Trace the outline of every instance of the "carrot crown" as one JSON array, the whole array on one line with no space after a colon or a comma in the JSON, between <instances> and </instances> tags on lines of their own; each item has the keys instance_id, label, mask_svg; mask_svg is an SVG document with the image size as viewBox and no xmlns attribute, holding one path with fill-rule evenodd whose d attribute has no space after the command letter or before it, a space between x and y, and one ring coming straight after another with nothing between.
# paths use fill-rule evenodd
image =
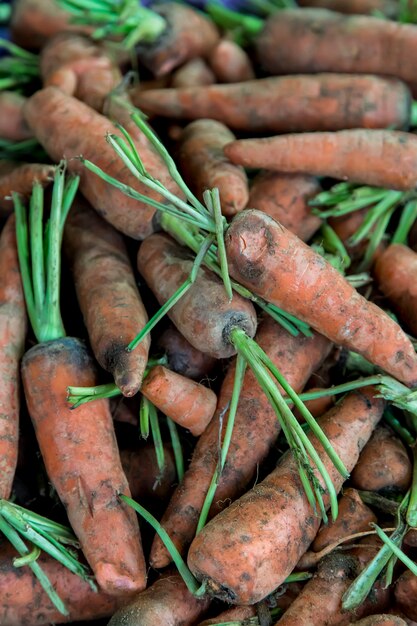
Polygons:
<instances>
[{"instance_id":1,"label":"carrot crown","mask_svg":"<svg viewBox=\"0 0 417 626\"><path fill-rule=\"evenodd\" d=\"M44 189L38 182L34 183L29 205L29 221L26 208L18 194L12 193L16 217L16 230L18 254L26 303L30 321L38 342L44 342L64 337L65 333L60 310L61 247L64 224L79 185L79 177L70 176L65 180L65 163L61 163L55 170L50 215L44 228L43 222L44 204Z\"/></svg>"}]
</instances>

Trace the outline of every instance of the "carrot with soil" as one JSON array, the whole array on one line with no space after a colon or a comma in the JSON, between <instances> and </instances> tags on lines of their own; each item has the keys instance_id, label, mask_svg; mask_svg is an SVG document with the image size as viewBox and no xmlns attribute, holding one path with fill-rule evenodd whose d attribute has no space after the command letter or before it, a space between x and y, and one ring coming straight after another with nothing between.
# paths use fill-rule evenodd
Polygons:
<instances>
[{"instance_id":1,"label":"carrot with soil","mask_svg":"<svg viewBox=\"0 0 417 626\"><path fill-rule=\"evenodd\" d=\"M34 182L44 185L45 186L52 180L54 172L54 166L50 165L34 163L22 164L10 161L1 162L0 169L0 208L2 213L8 214L13 211L13 202L10 198L13 192L18 194L24 198L28 198L31 194Z\"/></svg>"},{"instance_id":2,"label":"carrot with soil","mask_svg":"<svg viewBox=\"0 0 417 626\"><path fill-rule=\"evenodd\" d=\"M175 71L170 82L170 86L173 88L180 88L197 86L210 85L216 82L216 78L212 71L204 59L197 57L192 59Z\"/></svg>"},{"instance_id":3,"label":"carrot with soil","mask_svg":"<svg viewBox=\"0 0 417 626\"><path fill-rule=\"evenodd\" d=\"M173 325L162 333L162 334L156 341L157 349L161 349L166 355L170 369L184 376L198 381L209 376L217 363L217 360L194 348L181 334Z\"/></svg>"},{"instance_id":4,"label":"carrot with soil","mask_svg":"<svg viewBox=\"0 0 417 626\"><path fill-rule=\"evenodd\" d=\"M4 91L0 93L0 137L14 141L19 141L30 138L33 135L26 123L23 116L23 107L26 101L25 97L16 92Z\"/></svg>"},{"instance_id":5,"label":"carrot with soil","mask_svg":"<svg viewBox=\"0 0 417 626\"><path fill-rule=\"evenodd\" d=\"M247 53L238 45L234 41L222 38L212 51L209 57L209 63L219 82L228 84L241 82L255 79L255 74L251 60Z\"/></svg>"}]
</instances>

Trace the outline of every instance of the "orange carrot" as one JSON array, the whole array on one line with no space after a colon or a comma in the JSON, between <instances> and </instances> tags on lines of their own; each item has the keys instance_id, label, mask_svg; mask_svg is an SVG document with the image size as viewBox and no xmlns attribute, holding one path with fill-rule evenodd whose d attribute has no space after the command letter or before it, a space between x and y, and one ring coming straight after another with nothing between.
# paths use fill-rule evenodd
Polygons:
<instances>
[{"instance_id":1,"label":"orange carrot","mask_svg":"<svg viewBox=\"0 0 417 626\"><path fill-rule=\"evenodd\" d=\"M80 174L81 179L80 188L86 198L98 213L118 230L135 239L142 239L154 230L153 218L156 211L143 203L128 197L85 168L76 160L69 158L82 155L95 163L110 175L155 199L161 200L160 194L149 192L147 187L139 183L126 167L121 167L115 158L113 149L103 140L107 132L114 133L115 129L111 122L80 101L68 96L55 87L49 87L38 92L28 100L25 110L26 119L40 142L55 161L59 161L64 155L68 158L68 170ZM142 159L149 171L159 178L165 178L164 183L172 190L177 190L176 186L168 182L169 177L161 160L143 137L140 149ZM88 128L88 132L75 132L81 128Z\"/></svg>"},{"instance_id":2,"label":"orange carrot","mask_svg":"<svg viewBox=\"0 0 417 626\"><path fill-rule=\"evenodd\" d=\"M255 75L250 58L246 52L241 47L231 40L225 39L221 39L209 56L209 63L220 83L237 83L254 79Z\"/></svg>"},{"instance_id":3,"label":"orange carrot","mask_svg":"<svg viewBox=\"0 0 417 626\"><path fill-rule=\"evenodd\" d=\"M172 77L171 84L171 88L181 88L209 85L216 82L216 78L212 71L205 61L205 60L197 56L196 58L192 59L186 63L175 72Z\"/></svg>"},{"instance_id":4,"label":"orange carrot","mask_svg":"<svg viewBox=\"0 0 417 626\"><path fill-rule=\"evenodd\" d=\"M417 294L415 291L415 274L417 267L417 253L402 244L392 244L379 256L374 266L373 270L378 286L391 303L403 322L407 325L413 335L417 335Z\"/></svg>"},{"instance_id":5,"label":"orange carrot","mask_svg":"<svg viewBox=\"0 0 417 626\"><path fill-rule=\"evenodd\" d=\"M116 384L125 396L135 395L140 388L149 353L150 337L146 337L134 351L127 352L126 347L149 320L137 288L136 281L122 236L100 217L84 202L79 199L72 208L68 217L64 233L64 245L72 267L78 300L89 335L91 346L97 360L103 368L112 374Z\"/></svg>"},{"instance_id":6,"label":"orange carrot","mask_svg":"<svg viewBox=\"0 0 417 626\"><path fill-rule=\"evenodd\" d=\"M242 387L231 442L225 466L218 485L209 516L215 515L241 494L254 475L258 466L266 456L278 435L280 427L273 409L251 371L246 371ZM195 535L199 516L218 460L219 431L224 437L227 407L232 395L235 367L234 362L228 369L221 388L215 416L197 443L190 465L186 472L183 480L175 492L161 522L178 549L183 554ZM331 344L319 334L309 338L300 336L294 337L267 316L260 325L255 340L273 361L291 386L297 391L301 390L309 377L329 352ZM171 558L159 537L155 537L151 552L151 561L154 567L163 567L169 563Z\"/></svg>"},{"instance_id":7,"label":"orange carrot","mask_svg":"<svg viewBox=\"0 0 417 626\"><path fill-rule=\"evenodd\" d=\"M122 78L121 72L108 55L88 38L74 33L63 32L51 38L42 50L40 57L40 70L45 87L52 86L60 88L68 95L76 97L98 111L102 111L106 96L121 82Z\"/></svg>"},{"instance_id":8,"label":"orange carrot","mask_svg":"<svg viewBox=\"0 0 417 626\"><path fill-rule=\"evenodd\" d=\"M27 197L31 194L34 182L38 180L44 187L53 179L54 166L34 163L25 164L10 162L1 162L0 169L0 209L1 213L9 214L13 209L13 203L10 197L13 191L19 194L23 197Z\"/></svg>"},{"instance_id":9,"label":"orange carrot","mask_svg":"<svg viewBox=\"0 0 417 626\"><path fill-rule=\"evenodd\" d=\"M304 404L313 416L314 417L319 417L332 407L335 402L335 396L328 395L330 396L324 396L320 398L304 401ZM293 412L299 421L304 421L303 417L296 407ZM310 392L321 391L324 389L317 387L310 387L304 391Z\"/></svg>"},{"instance_id":10,"label":"orange carrot","mask_svg":"<svg viewBox=\"0 0 417 626\"><path fill-rule=\"evenodd\" d=\"M269 476L222 512L201 530L191 545L188 555L188 564L196 578L206 581L207 591L217 597L239 604L251 604L261 600L284 581L317 533L321 518L314 513L306 497L299 474L296 459L290 454L286 454ZM333 447L349 471L356 465L360 450L369 438L383 411L384 403L375 397L375 389L369 388L351 394L318 421ZM310 434L309 438L319 453L337 491L342 487L343 479L325 455L318 441ZM326 504L329 498L324 494Z\"/></svg>"},{"instance_id":11,"label":"orange carrot","mask_svg":"<svg viewBox=\"0 0 417 626\"><path fill-rule=\"evenodd\" d=\"M252 338L256 330L256 314L251 302L235 293L230 303L223 284L219 278L210 271L202 267L194 284L170 310L168 315L185 338L196 348L217 358L226 358L236 353L234 346L229 342L229 333L233 327L242 327ZM138 254L138 268L160 304L164 304L189 277L193 264L193 258L190 253L164 234L154 234L146 239L141 245Z\"/></svg>"},{"instance_id":12,"label":"orange carrot","mask_svg":"<svg viewBox=\"0 0 417 626\"><path fill-rule=\"evenodd\" d=\"M20 360L23 354L27 327L26 310L20 275L16 246L15 225L15 219L13 214L8 219L1 233L0 240L0 265L2 269L0 277L0 403L1 410L0 421L0 499L8 499L10 495L17 462L18 447L19 414Z\"/></svg>"},{"instance_id":13,"label":"orange carrot","mask_svg":"<svg viewBox=\"0 0 417 626\"><path fill-rule=\"evenodd\" d=\"M299 0L298 4L302 7L311 7L324 8L342 13L351 14L367 14L371 15L376 11L382 13L386 16L392 18L397 18L399 8L398 3L392 0Z\"/></svg>"},{"instance_id":14,"label":"orange carrot","mask_svg":"<svg viewBox=\"0 0 417 626\"><path fill-rule=\"evenodd\" d=\"M412 620L417 620L417 579L409 569L400 576L396 583L394 592L396 601L398 606L407 617Z\"/></svg>"},{"instance_id":15,"label":"orange carrot","mask_svg":"<svg viewBox=\"0 0 417 626\"><path fill-rule=\"evenodd\" d=\"M259 296L301 319L334 342L358 353L405 384L411 386L417 386L417 356L410 340L397 323L381 309L361 296L345 279L341 274L293 234L264 213L253 210L240 212L233 220L226 233L225 239L230 275L236 280L250 289Z\"/></svg>"},{"instance_id":16,"label":"orange carrot","mask_svg":"<svg viewBox=\"0 0 417 626\"><path fill-rule=\"evenodd\" d=\"M358 621L350 622L349 626L353 626L353 624L356 626L407 626L407 622L405 620L398 616L386 614L385 615L381 614L382 615L375 615L369 616L363 619Z\"/></svg>"},{"instance_id":17,"label":"orange carrot","mask_svg":"<svg viewBox=\"0 0 417 626\"><path fill-rule=\"evenodd\" d=\"M217 187L219 191L222 211L225 216L233 216L247 205L249 195L247 178L243 168L233 165L224 157L223 147L235 138L229 129L221 123L211 119L202 119L191 123L184 130L180 139L178 154L178 164L186 182L201 200L205 190Z\"/></svg>"},{"instance_id":18,"label":"orange carrot","mask_svg":"<svg viewBox=\"0 0 417 626\"><path fill-rule=\"evenodd\" d=\"M255 208L266 213L299 237L304 241L308 241L321 225L321 218L312 214L308 201L320 192L321 188L317 180L312 177L294 174L290 175L272 172L262 172L253 179L247 208Z\"/></svg>"},{"instance_id":19,"label":"orange carrot","mask_svg":"<svg viewBox=\"0 0 417 626\"><path fill-rule=\"evenodd\" d=\"M202 352L193 347L174 327L170 327L157 339L156 344L167 356L170 369L186 377L200 381L211 373L216 364L217 360Z\"/></svg>"},{"instance_id":20,"label":"orange carrot","mask_svg":"<svg viewBox=\"0 0 417 626\"><path fill-rule=\"evenodd\" d=\"M137 450L122 450L120 454L122 466L127 478L133 499L143 501L143 499L150 499L159 502L166 500L171 491L176 479L176 472L173 454L171 448L164 446L164 457L165 461L163 470L161 471L158 466L154 445L149 444Z\"/></svg>"},{"instance_id":21,"label":"orange carrot","mask_svg":"<svg viewBox=\"0 0 417 626\"><path fill-rule=\"evenodd\" d=\"M175 422L187 429L195 436L201 435L212 418L216 408L217 398L213 391L162 366L158 365L152 368L144 380L141 389L141 393L166 415Z\"/></svg>"},{"instance_id":22,"label":"orange carrot","mask_svg":"<svg viewBox=\"0 0 417 626\"><path fill-rule=\"evenodd\" d=\"M409 128L412 98L408 87L401 81L368 75L319 74L315 75L302 75L266 78L227 85L216 85L142 92L140 88L131 92L134 104L146 113L179 119L211 118L222 122L230 128L253 132L282 132L340 130L348 128L390 128L405 129Z\"/></svg>"},{"instance_id":23,"label":"orange carrot","mask_svg":"<svg viewBox=\"0 0 417 626\"><path fill-rule=\"evenodd\" d=\"M4 91L0 93L0 138L15 141L20 141L32 137L33 135L26 123L24 119L22 110L27 98L15 92Z\"/></svg>"},{"instance_id":24,"label":"orange carrot","mask_svg":"<svg viewBox=\"0 0 417 626\"><path fill-rule=\"evenodd\" d=\"M225 147L225 155L234 163L249 167L262 168L291 173L300 173L331 177L369 185L401 190L413 190L417 185L417 175L413 164L417 161L417 139L415 135L399 131L354 129L330 133L311 133L283 135L269 138L240 140Z\"/></svg>"}]
</instances>

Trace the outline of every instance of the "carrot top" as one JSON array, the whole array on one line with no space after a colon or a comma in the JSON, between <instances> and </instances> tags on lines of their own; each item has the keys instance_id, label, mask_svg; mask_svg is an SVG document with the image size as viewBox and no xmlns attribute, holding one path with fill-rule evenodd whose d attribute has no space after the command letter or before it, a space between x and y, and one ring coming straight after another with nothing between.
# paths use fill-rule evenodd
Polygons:
<instances>
[{"instance_id":1,"label":"carrot top","mask_svg":"<svg viewBox=\"0 0 417 626\"><path fill-rule=\"evenodd\" d=\"M65 221L78 187L79 177L70 176L65 180L65 163L61 163L56 169L54 179L50 215L45 227L43 223L44 203L44 189L37 181L34 184L29 206L29 221L26 208L18 194L12 193L16 216L16 230L18 254L24 292L29 318L36 337L39 343L64 337L65 333L60 310L61 244Z\"/></svg>"},{"instance_id":2,"label":"carrot top","mask_svg":"<svg viewBox=\"0 0 417 626\"><path fill-rule=\"evenodd\" d=\"M32 82L40 76L39 61L39 56L27 51L13 43L5 39L0 38L0 49L6 50L8 54L0 59L0 91L5 90L9 90L23 87Z\"/></svg>"}]
</instances>

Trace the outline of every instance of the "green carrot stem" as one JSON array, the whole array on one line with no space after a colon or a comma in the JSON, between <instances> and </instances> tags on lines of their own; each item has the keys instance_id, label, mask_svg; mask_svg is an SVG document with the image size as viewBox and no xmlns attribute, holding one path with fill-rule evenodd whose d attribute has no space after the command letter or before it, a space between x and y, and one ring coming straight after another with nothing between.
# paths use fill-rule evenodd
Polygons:
<instances>
[{"instance_id":1,"label":"green carrot stem","mask_svg":"<svg viewBox=\"0 0 417 626\"><path fill-rule=\"evenodd\" d=\"M33 546L32 551L28 554L24 556L20 557L15 557L13 560L13 567L19 568L27 565L37 560L41 554L41 550L37 546Z\"/></svg>"},{"instance_id":2,"label":"green carrot stem","mask_svg":"<svg viewBox=\"0 0 417 626\"><path fill-rule=\"evenodd\" d=\"M150 429L150 420L149 411L150 403L146 397L142 395L140 399L139 416L140 436L145 440L147 440L149 435Z\"/></svg>"},{"instance_id":3,"label":"green carrot stem","mask_svg":"<svg viewBox=\"0 0 417 626\"><path fill-rule=\"evenodd\" d=\"M414 445L415 439L411 434L409 430L403 425L388 407L384 411L383 419L399 436L406 445Z\"/></svg>"},{"instance_id":4,"label":"green carrot stem","mask_svg":"<svg viewBox=\"0 0 417 626\"><path fill-rule=\"evenodd\" d=\"M392 235L391 242L393 244L400 244L407 245L407 243L409 232L412 226L417 219L417 200L413 199L407 202L401 212L399 222L393 236Z\"/></svg>"},{"instance_id":5,"label":"green carrot stem","mask_svg":"<svg viewBox=\"0 0 417 626\"><path fill-rule=\"evenodd\" d=\"M406 520L408 525L414 528L417 528L417 448L415 442L412 447L413 463L413 469L412 482L409 502L406 515Z\"/></svg>"},{"instance_id":6,"label":"green carrot stem","mask_svg":"<svg viewBox=\"0 0 417 626\"><path fill-rule=\"evenodd\" d=\"M158 468L161 473L163 472L165 465L165 456L159 421L157 411L155 406L148 400L149 406L149 420L155 452Z\"/></svg>"},{"instance_id":7,"label":"green carrot stem","mask_svg":"<svg viewBox=\"0 0 417 626\"><path fill-rule=\"evenodd\" d=\"M236 364L233 388L229 411L223 441L220 452L218 461L207 492L200 515L197 526L196 534L199 533L206 523L210 508L212 504L219 481L226 462L229 449L232 437L239 399L243 383L246 367L246 362L239 353L236 360ZM222 429L222 423L220 423L220 437Z\"/></svg>"},{"instance_id":8,"label":"green carrot stem","mask_svg":"<svg viewBox=\"0 0 417 626\"><path fill-rule=\"evenodd\" d=\"M364 238L368 236L371 230L380 219L388 212L395 208L404 196L404 192L396 191L386 191L384 196L374 207L369 210L363 222L356 232L348 240L349 245L356 245L361 242Z\"/></svg>"},{"instance_id":9,"label":"green carrot stem","mask_svg":"<svg viewBox=\"0 0 417 626\"><path fill-rule=\"evenodd\" d=\"M351 260L349 256L343 243L334 230L329 224L325 223L321 226L320 232L323 238L323 243L325 249L340 257L343 269L345 270L351 265Z\"/></svg>"},{"instance_id":10,"label":"green carrot stem","mask_svg":"<svg viewBox=\"0 0 417 626\"><path fill-rule=\"evenodd\" d=\"M358 490L360 497L365 504L368 504L373 507L384 513L392 516L396 515L400 504L371 491L366 491Z\"/></svg>"},{"instance_id":11,"label":"green carrot stem","mask_svg":"<svg viewBox=\"0 0 417 626\"><path fill-rule=\"evenodd\" d=\"M410 126L413 127L417 126L417 103L414 99L412 102L410 116ZM408 4L408 0L406 0L407 2Z\"/></svg>"},{"instance_id":12,"label":"green carrot stem","mask_svg":"<svg viewBox=\"0 0 417 626\"><path fill-rule=\"evenodd\" d=\"M358 268L359 271L367 270L372 264L373 257L378 247L382 241L386 233L386 230L393 214L397 207L393 206L385 212L380 218L376 224L371 236L364 256Z\"/></svg>"},{"instance_id":13,"label":"green carrot stem","mask_svg":"<svg viewBox=\"0 0 417 626\"><path fill-rule=\"evenodd\" d=\"M34 300L37 316L40 317L44 306L45 288L45 270L43 250L43 212L44 194L42 185L35 180L30 201L29 220L29 227L31 235L30 239Z\"/></svg>"},{"instance_id":14,"label":"green carrot stem","mask_svg":"<svg viewBox=\"0 0 417 626\"><path fill-rule=\"evenodd\" d=\"M227 30L233 29L237 27L242 28L247 36L254 37L263 29L265 21L256 17L242 14L227 8L216 2L210 1L205 4L205 10L211 17L216 24Z\"/></svg>"},{"instance_id":15,"label":"green carrot stem","mask_svg":"<svg viewBox=\"0 0 417 626\"><path fill-rule=\"evenodd\" d=\"M70 407L73 411L80 406L91 401L100 399L109 398L121 395L120 389L113 383L110 383L102 385L98 385L94 387L75 387L69 386L67 389L68 393L67 400L72 406Z\"/></svg>"},{"instance_id":16,"label":"green carrot stem","mask_svg":"<svg viewBox=\"0 0 417 626\"><path fill-rule=\"evenodd\" d=\"M176 424L168 417L166 417L168 427L170 435L171 443L173 451L178 481L181 482L184 476L184 461L182 448Z\"/></svg>"},{"instance_id":17,"label":"green carrot stem","mask_svg":"<svg viewBox=\"0 0 417 626\"><path fill-rule=\"evenodd\" d=\"M206 190L203 194L207 208L211 211L214 217L216 228L216 237L219 263L220 265L221 277L230 302L233 296L231 282L228 270L228 264L224 240L224 236L227 226L226 218L222 214L221 209L219 191L217 187L211 190Z\"/></svg>"},{"instance_id":18,"label":"green carrot stem","mask_svg":"<svg viewBox=\"0 0 417 626\"><path fill-rule=\"evenodd\" d=\"M408 569L412 572L414 576L417 576L417 565L400 549L398 544L400 543L398 540L394 541L392 539L392 535L390 538L377 524L370 524L375 529L378 536L384 543L394 554L398 559L404 563ZM405 528L403 535L406 531Z\"/></svg>"}]
</instances>

